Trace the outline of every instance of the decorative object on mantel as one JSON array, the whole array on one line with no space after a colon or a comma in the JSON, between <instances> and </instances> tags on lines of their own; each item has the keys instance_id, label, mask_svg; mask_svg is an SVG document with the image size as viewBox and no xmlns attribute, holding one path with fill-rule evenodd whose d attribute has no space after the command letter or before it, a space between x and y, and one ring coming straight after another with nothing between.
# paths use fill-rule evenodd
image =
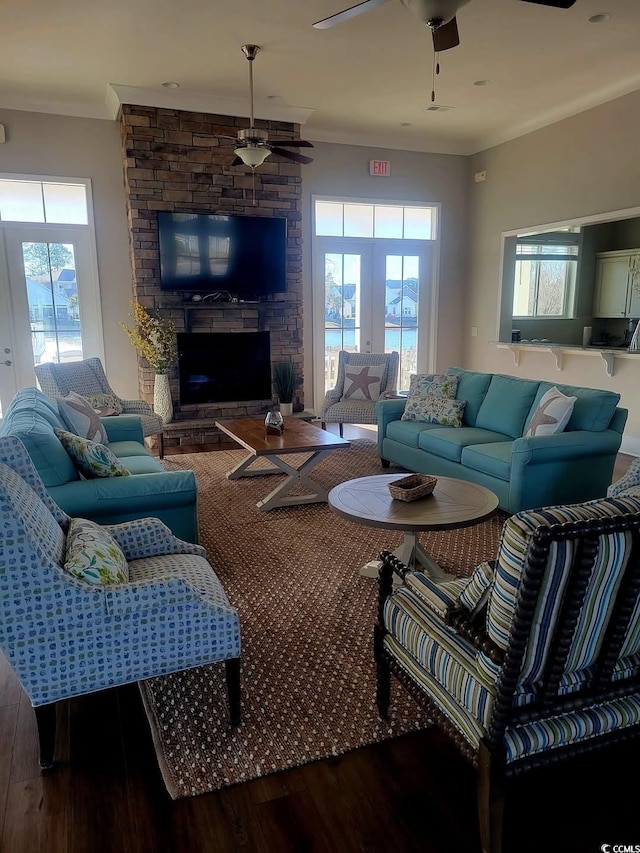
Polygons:
<instances>
[{"instance_id":1,"label":"decorative object on mantel","mask_svg":"<svg viewBox=\"0 0 640 853\"><path fill-rule=\"evenodd\" d=\"M295 391L296 378L295 373L295 365L291 362L279 362L274 364L273 373L273 383L279 402L280 413L284 416L289 416L293 414L293 399Z\"/></svg>"},{"instance_id":2,"label":"decorative object on mantel","mask_svg":"<svg viewBox=\"0 0 640 853\"><path fill-rule=\"evenodd\" d=\"M138 301L131 301L135 329L129 328L126 324L121 323L133 346L155 371L154 388L154 410L166 424L173 420L173 409L168 372L177 360L177 343L175 323L171 320L152 316Z\"/></svg>"},{"instance_id":3,"label":"decorative object on mantel","mask_svg":"<svg viewBox=\"0 0 640 853\"><path fill-rule=\"evenodd\" d=\"M629 344L629 351L636 352L640 352L640 321L638 321L635 329Z\"/></svg>"},{"instance_id":4,"label":"decorative object on mantel","mask_svg":"<svg viewBox=\"0 0 640 853\"><path fill-rule=\"evenodd\" d=\"M265 420L265 431L267 435L282 435L284 431L284 422L282 413L274 408L268 411Z\"/></svg>"}]
</instances>

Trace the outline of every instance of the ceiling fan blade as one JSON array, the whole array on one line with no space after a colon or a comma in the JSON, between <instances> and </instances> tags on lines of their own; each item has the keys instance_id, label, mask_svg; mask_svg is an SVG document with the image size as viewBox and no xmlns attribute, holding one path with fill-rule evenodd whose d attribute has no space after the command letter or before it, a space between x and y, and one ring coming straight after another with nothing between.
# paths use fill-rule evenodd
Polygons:
<instances>
[{"instance_id":1,"label":"ceiling fan blade","mask_svg":"<svg viewBox=\"0 0 640 853\"><path fill-rule=\"evenodd\" d=\"M297 163L306 164L313 162L313 159L301 154L276 147L272 147L271 152L276 155L283 157Z\"/></svg>"},{"instance_id":2,"label":"ceiling fan blade","mask_svg":"<svg viewBox=\"0 0 640 853\"><path fill-rule=\"evenodd\" d=\"M455 15L450 21L433 30L433 41L434 51L438 52L447 50L458 46L460 42L457 24Z\"/></svg>"},{"instance_id":3,"label":"ceiling fan blade","mask_svg":"<svg viewBox=\"0 0 640 853\"><path fill-rule=\"evenodd\" d=\"M302 140L289 140L271 139L270 144L277 145L281 147L314 147L312 143L308 141Z\"/></svg>"},{"instance_id":4,"label":"ceiling fan blade","mask_svg":"<svg viewBox=\"0 0 640 853\"><path fill-rule=\"evenodd\" d=\"M556 8L569 9L575 4L576 0L522 0L525 2L529 2Z\"/></svg>"},{"instance_id":5,"label":"ceiling fan blade","mask_svg":"<svg viewBox=\"0 0 640 853\"><path fill-rule=\"evenodd\" d=\"M373 8L389 1L387 0L364 0L364 1L331 16L316 22L313 25L314 28L323 29L329 28L335 25L342 23L368 11Z\"/></svg>"}]
</instances>

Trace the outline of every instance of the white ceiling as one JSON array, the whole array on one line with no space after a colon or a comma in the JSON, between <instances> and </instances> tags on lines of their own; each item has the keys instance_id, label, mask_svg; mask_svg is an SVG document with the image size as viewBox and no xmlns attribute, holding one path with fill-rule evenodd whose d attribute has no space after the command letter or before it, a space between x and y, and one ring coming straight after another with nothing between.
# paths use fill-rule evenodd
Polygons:
<instances>
[{"instance_id":1,"label":"white ceiling","mask_svg":"<svg viewBox=\"0 0 640 853\"><path fill-rule=\"evenodd\" d=\"M436 84L437 103L451 107L450 111L429 112L433 54L430 33L399 0L393 0L331 30L314 30L312 23L354 4L355 0L110 0L4 0L0 5L0 107L113 119L119 101L241 115L248 115L248 64L239 47L252 42L263 48L254 63L256 116L301 122L305 138L413 150L470 154L640 88L640 2L636 0L578 0L570 10L555 9L517 0L473 0L457 13L461 45L440 55L441 72ZM609 11L612 19L602 24L588 23L589 16ZM169 90L159 84L177 80L181 88ZM474 87L475 80L491 80L490 86Z\"/></svg>"}]
</instances>

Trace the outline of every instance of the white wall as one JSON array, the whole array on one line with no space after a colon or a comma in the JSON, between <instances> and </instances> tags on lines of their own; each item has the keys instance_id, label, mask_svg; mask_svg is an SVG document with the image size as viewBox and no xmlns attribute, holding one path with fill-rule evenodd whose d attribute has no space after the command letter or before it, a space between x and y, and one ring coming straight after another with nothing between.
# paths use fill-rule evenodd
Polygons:
<instances>
[{"instance_id":1,"label":"white wall","mask_svg":"<svg viewBox=\"0 0 640 853\"><path fill-rule=\"evenodd\" d=\"M348 198L418 202L441 202L442 208L440 268L439 272L440 294L437 323L437 348L435 369L444 370L448 365L459 364L462 357L462 343L459 331L462 323L466 272L464 248L467 242L468 178L468 158L455 155L440 155L328 143L314 143L315 147L309 151L314 163L302 167L303 209L304 344L305 402L310 409L313 404L312 363L312 254L311 250L312 196L323 195ZM369 176L369 159L382 159L391 161L391 174L388 178ZM322 401L315 401L315 408L319 410Z\"/></svg>"},{"instance_id":2,"label":"white wall","mask_svg":"<svg viewBox=\"0 0 640 853\"><path fill-rule=\"evenodd\" d=\"M60 116L31 112L0 110L0 121L6 128L7 142L0 147L0 172L87 178L91 179L93 196L105 350L105 369L115 391L125 398L138 396L136 353L118 323L128 320L132 295L132 279L126 213L119 125L113 121Z\"/></svg>"},{"instance_id":3,"label":"white wall","mask_svg":"<svg viewBox=\"0 0 640 853\"><path fill-rule=\"evenodd\" d=\"M616 372L611 378L606 375L604 362L597 356L565 355L563 370L559 373L551 353L525 352L518 368L509 350L498 349L490 343L497 339L497 313L502 232L640 206L640 92L636 92L473 156L469 161L469 179L475 172L487 169L486 183L471 184L469 277L464 328L464 365L469 368L612 390L621 394L621 405L630 410L622 448L640 454L640 359L616 360ZM478 326L478 337L471 337L471 326Z\"/></svg>"}]
</instances>

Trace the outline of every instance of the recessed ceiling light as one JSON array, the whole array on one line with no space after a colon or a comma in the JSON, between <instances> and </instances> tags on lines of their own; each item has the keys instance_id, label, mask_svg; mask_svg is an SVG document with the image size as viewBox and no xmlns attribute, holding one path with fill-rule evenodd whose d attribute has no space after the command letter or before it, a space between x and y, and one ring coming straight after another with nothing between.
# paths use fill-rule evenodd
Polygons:
<instances>
[{"instance_id":1,"label":"recessed ceiling light","mask_svg":"<svg viewBox=\"0 0 640 853\"><path fill-rule=\"evenodd\" d=\"M473 85L477 87L483 87L491 84L491 81L487 79L482 79L474 81Z\"/></svg>"},{"instance_id":2,"label":"recessed ceiling light","mask_svg":"<svg viewBox=\"0 0 640 853\"><path fill-rule=\"evenodd\" d=\"M404 127L408 127L412 126L410 122L403 122L399 124L401 125L399 126Z\"/></svg>"},{"instance_id":3,"label":"recessed ceiling light","mask_svg":"<svg viewBox=\"0 0 640 853\"><path fill-rule=\"evenodd\" d=\"M589 17L588 21L592 23L603 23L608 21L612 18L610 13L600 13Z\"/></svg>"},{"instance_id":4,"label":"recessed ceiling light","mask_svg":"<svg viewBox=\"0 0 640 853\"><path fill-rule=\"evenodd\" d=\"M161 85L166 88L171 89L175 89L180 87L180 83L172 81L168 81L166 82L162 82Z\"/></svg>"}]
</instances>

